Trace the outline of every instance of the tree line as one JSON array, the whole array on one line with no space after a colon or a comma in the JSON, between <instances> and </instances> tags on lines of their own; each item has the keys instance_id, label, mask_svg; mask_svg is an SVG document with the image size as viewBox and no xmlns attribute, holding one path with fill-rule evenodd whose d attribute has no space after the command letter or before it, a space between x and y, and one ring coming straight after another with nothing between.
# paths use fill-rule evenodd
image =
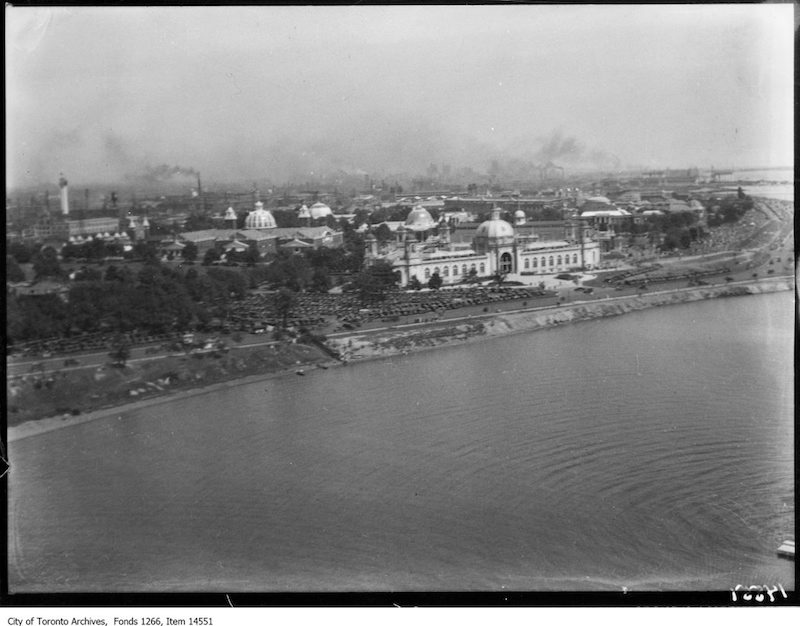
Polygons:
<instances>
[{"instance_id":1,"label":"tree line","mask_svg":"<svg viewBox=\"0 0 800 626\"><path fill-rule=\"evenodd\" d=\"M122 333L134 330L143 330L154 334L185 330L196 325L204 326L216 318L224 319L232 302L244 298L248 287L247 277L241 272L220 268L208 268L202 273L192 267L184 272L159 264L145 264L137 273L125 266L110 265L102 277L96 269L85 280L76 280L70 285L66 301L54 294L31 296L17 296L7 292L7 335L10 343L54 337L105 331Z\"/></svg>"}]
</instances>

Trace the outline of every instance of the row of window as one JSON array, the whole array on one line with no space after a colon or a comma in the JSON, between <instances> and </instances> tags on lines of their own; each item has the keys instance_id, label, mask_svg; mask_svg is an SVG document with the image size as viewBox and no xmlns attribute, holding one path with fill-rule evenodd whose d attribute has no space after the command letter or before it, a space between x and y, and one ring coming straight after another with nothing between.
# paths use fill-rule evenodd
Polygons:
<instances>
[{"instance_id":1,"label":"row of window","mask_svg":"<svg viewBox=\"0 0 800 626\"><path fill-rule=\"evenodd\" d=\"M436 266L432 270L428 267L424 268L424 276L425 280L429 280L432 274L439 274L444 277L466 275L474 270L481 276L485 274L485 263L480 263L478 267L474 263L469 266L469 270L466 264L449 266L440 267ZM523 262L523 269L526 270L557 266L570 263L570 256L567 254L541 258L541 264L537 257L529 258L525 258ZM572 265L578 265L578 254L572 254Z\"/></svg>"},{"instance_id":2,"label":"row of window","mask_svg":"<svg viewBox=\"0 0 800 626\"><path fill-rule=\"evenodd\" d=\"M451 269L448 265L441 268L437 266L433 268L433 274L440 274L446 277L450 276L451 270L454 277L459 275L459 265L453 265ZM478 268L474 263L469 266L469 270L470 274L474 269L479 275L483 275L485 271L485 264L481 262ZM466 263L460 266L460 275L467 275L468 271ZM431 276L431 269L427 267L424 270L424 277L427 281Z\"/></svg>"},{"instance_id":3,"label":"row of window","mask_svg":"<svg viewBox=\"0 0 800 626\"><path fill-rule=\"evenodd\" d=\"M546 267L546 262L547 260L550 267L556 265L560 266L562 263L562 255L557 255L554 262L554 257L550 256L548 260L542 257L541 264L542 267ZM524 261L524 269L527 270L532 268L536 269L539 265L538 260L535 256L533 259L525 258ZM578 264L578 255L573 253L572 264ZM564 264L569 264L569 255L564 255L563 260Z\"/></svg>"}]
</instances>

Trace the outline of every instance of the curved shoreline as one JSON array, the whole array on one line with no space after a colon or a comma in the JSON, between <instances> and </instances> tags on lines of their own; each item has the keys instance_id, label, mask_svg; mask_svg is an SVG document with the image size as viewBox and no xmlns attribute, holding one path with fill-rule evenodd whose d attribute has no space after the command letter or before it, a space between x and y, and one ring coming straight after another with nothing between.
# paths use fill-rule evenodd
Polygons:
<instances>
[{"instance_id":1,"label":"curved shoreline","mask_svg":"<svg viewBox=\"0 0 800 626\"><path fill-rule=\"evenodd\" d=\"M688 303L723 297L763 294L794 290L794 285L790 276L724 285L696 287L612 298L571 303L567 305L531 310L515 311L452 319L414 328L388 328L365 332L355 332L328 342L335 348L347 353L354 364L458 344L471 343L518 333L534 331L578 322L615 316L655 307ZM58 416L27 421L7 428L7 441L11 442L75 425L220 390L285 376L294 372L293 368L274 372L258 374L211 384L207 386L182 390L133 402L105 408L76 416ZM357 343L356 350L351 349L354 339Z\"/></svg>"}]
</instances>

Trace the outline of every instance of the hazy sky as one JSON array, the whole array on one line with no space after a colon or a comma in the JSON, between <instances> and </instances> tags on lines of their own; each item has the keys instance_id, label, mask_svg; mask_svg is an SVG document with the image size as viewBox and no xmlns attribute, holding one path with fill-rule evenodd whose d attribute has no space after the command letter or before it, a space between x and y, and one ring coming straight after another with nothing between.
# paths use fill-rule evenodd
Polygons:
<instances>
[{"instance_id":1,"label":"hazy sky","mask_svg":"<svg viewBox=\"0 0 800 626\"><path fill-rule=\"evenodd\" d=\"M429 163L472 166L484 171L492 158L552 161L568 167L784 165L793 164L793 5L591 6L304 7L6 8L7 172L9 186L56 180L62 170L73 183L113 182L165 163L202 171L204 180L304 178L307 173L339 169L373 173L425 170Z\"/></svg>"}]
</instances>

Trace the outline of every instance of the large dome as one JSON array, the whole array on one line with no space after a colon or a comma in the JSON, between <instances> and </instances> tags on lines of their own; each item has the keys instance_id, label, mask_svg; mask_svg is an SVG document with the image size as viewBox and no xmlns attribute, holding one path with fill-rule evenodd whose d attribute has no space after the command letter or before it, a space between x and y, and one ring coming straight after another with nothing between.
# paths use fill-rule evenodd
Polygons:
<instances>
[{"instance_id":1,"label":"large dome","mask_svg":"<svg viewBox=\"0 0 800 626\"><path fill-rule=\"evenodd\" d=\"M245 228L248 229L260 230L276 228L277 226L274 218L270 212L264 209L263 203L259 201L256 203L254 211L248 214L245 220Z\"/></svg>"},{"instance_id":2,"label":"large dome","mask_svg":"<svg viewBox=\"0 0 800 626\"><path fill-rule=\"evenodd\" d=\"M515 233L513 226L499 217L500 210L495 209L492 214L492 218L484 222L479 226L475 233L475 238L485 239L495 241L506 239L513 240Z\"/></svg>"},{"instance_id":3,"label":"large dome","mask_svg":"<svg viewBox=\"0 0 800 626\"><path fill-rule=\"evenodd\" d=\"M417 231L427 230L435 228L436 224L428 211L421 205L416 205L409 214L405 222L406 228Z\"/></svg>"},{"instance_id":4,"label":"large dome","mask_svg":"<svg viewBox=\"0 0 800 626\"><path fill-rule=\"evenodd\" d=\"M310 211L312 219L317 219L326 217L333 214L332 210L329 206L321 202L317 202L310 207Z\"/></svg>"}]
</instances>

